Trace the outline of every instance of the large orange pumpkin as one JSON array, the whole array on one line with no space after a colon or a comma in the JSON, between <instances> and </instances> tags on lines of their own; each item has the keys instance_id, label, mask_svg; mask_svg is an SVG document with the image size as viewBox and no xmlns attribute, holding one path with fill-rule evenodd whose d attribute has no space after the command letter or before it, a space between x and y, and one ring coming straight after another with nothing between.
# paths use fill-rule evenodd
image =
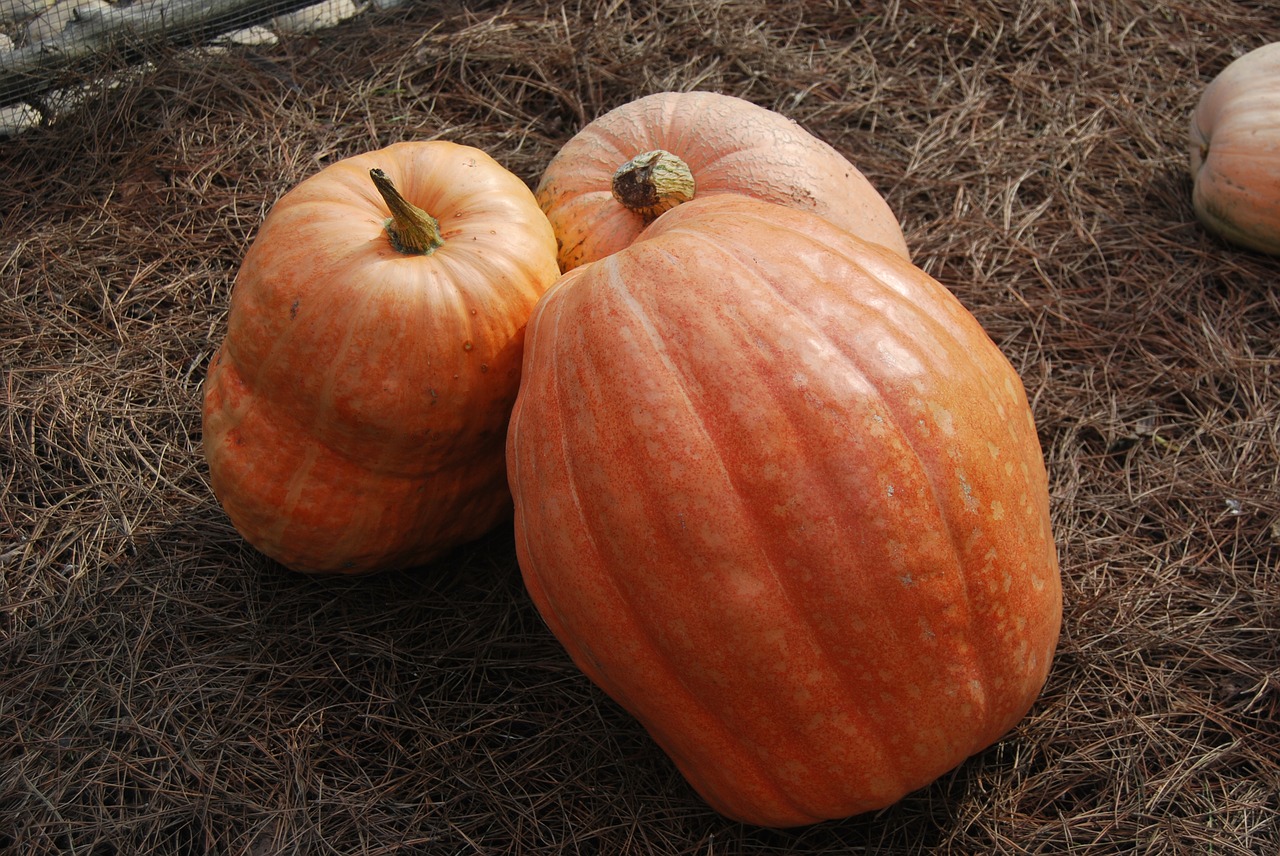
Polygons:
<instances>
[{"instance_id":1,"label":"large orange pumpkin","mask_svg":"<svg viewBox=\"0 0 1280 856\"><path fill-rule=\"evenodd\" d=\"M705 800L729 817L767 826L797 825L877 809L926 784L1004 735L1025 715L1045 681L1061 623L1061 587L1050 523L1046 473L1028 400L1016 372L969 312L940 284L895 254L849 235L812 214L744 198L719 196L684 204L659 218L632 246L566 274L546 295L530 320L522 384L507 441L518 556L528 591L547 623L585 674L640 720Z\"/></svg>"},{"instance_id":2,"label":"large orange pumpkin","mask_svg":"<svg viewBox=\"0 0 1280 856\"><path fill-rule=\"evenodd\" d=\"M203 442L213 490L241 534L259 550L298 571L360 573L418 565L494 527L511 513L504 464L505 431L518 386L525 323L538 298L558 275L553 232L528 187L489 156L473 147L440 141L399 144L334 163L299 184L273 206L242 262L232 293L226 336L211 363L205 386Z\"/></svg>"},{"instance_id":3,"label":"large orange pumpkin","mask_svg":"<svg viewBox=\"0 0 1280 856\"><path fill-rule=\"evenodd\" d=\"M785 116L737 97L708 92L661 92L626 103L588 123L567 142L548 165L535 192L559 239L559 261L564 271L624 248L661 212L688 199L726 193L738 193L818 213L862 238L884 245L905 258L909 256L900 225L887 203L857 168L841 154Z\"/></svg>"},{"instance_id":4,"label":"large orange pumpkin","mask_svg":"<svg viewBox=\"0 0 1280 856\"><path fill-rule=\"evenodd\" d=\"M1204 90L1192 116L1190 131L1190 166L1193 179L1193 208L1205 227L1232 243L1269 254L1280 254L1280 43L1272 43L1251 51L1227 65Z\"/></svg>"}]
</instances>

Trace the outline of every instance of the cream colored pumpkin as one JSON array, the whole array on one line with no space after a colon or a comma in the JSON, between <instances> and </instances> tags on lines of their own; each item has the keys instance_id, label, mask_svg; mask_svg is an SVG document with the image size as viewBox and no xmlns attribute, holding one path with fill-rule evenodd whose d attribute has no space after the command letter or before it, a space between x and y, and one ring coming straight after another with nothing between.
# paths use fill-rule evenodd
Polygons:
<instances>
[{"instance_id":1,"label":"cream colored pumpkin","mask_svg":"<svg viewBox=\"0 0 1280 856\"><path fill-rule=\"evenodd\" d=\"M1205 89L1192 116L1190 131L1190 166L1194 182L1193 197L1194 212L1206 228L1237 245L1270 254L1280 254L1280 43L1272 43L1251 51L1228 65Z\"/></svg>"}]
</instances>

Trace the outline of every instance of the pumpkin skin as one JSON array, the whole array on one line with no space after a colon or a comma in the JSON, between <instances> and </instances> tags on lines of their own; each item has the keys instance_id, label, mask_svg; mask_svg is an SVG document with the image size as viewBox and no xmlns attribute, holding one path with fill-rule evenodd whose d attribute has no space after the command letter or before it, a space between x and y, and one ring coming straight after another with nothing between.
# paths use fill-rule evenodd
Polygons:
<instances>
[{"instance_id":1,"label":"pumpkin skin","mask_svg":"<svg viewBox=\"0 0 1280 856\"><path fill-rule=\"evenodd\" d=\"M866 178L839 152L782 115L739 98L710 92L662 92L643 97L613 109L584 126L550 161L535 192L560 241L559 262L563 271L610 254L632 243L651 219L622 205L610 189L615 172L634 156L659 149L674 154L686 163L696 183L695 198L732 192L815 212L859 236L909 258L902 230L892 210Z\"/></svg>"},{"instance_id":2,"label":"pumpkin skin","mask_svg":"<svg viewBox=\"0 0 1280 856\"><path fill-rule=\"evenodd\" d=\"M1280 43L1272 43L1251 51L1229 64L1204 90L1193 113L1190 130L1190 167L1193 180L1192 202L1197 217L1208 230L1237 245L1273 255L1280 254Z\"/></svg>"},{"instance_id":3,"label":"pumpkin skin","mask_svg":"<svg viewBox=\"0 0 1280 856\"><path fill-rule=\"evenodd\" d=\"M435 141L402 143L334 163L298 184L273 206L242 262L232 293L226 335L211 363L204 390L203 445L213 491L239 532L257 549L294 570L318 573L363 573L416 566L493 528L511 515L504 460L505 429L518 387L525 323L536 301L558 275L553 232L526 185L486 154L472 147ZM444 243L428 255L403 254L394 248L384 227L389 209L370 179L370 169L381 169L408 199L437 218Z\"/></svg>"},{"instance_id":4,"label":"pumpkin skin","mask_svg":"<svg viewBox=\"0 0 1280 856\"><path fill-rule=\"evenodd\" d=\"M890 251L849 235L814 215L744 198L720 196L693 200L663 215L630 248L567 273L544 297L530 320L521 388L508 435L508 469L515 502L516 546L525 585L547 624L585 674L638 719L707 802L729 818L766 826L794 826L879 809L928 783L1004 735L1026 714L1045 682L1061 624L1061 584L1049 517L1047 478L1028 401L1016 372L975 320L943 286Z\"/></svg>"}]
</instances>

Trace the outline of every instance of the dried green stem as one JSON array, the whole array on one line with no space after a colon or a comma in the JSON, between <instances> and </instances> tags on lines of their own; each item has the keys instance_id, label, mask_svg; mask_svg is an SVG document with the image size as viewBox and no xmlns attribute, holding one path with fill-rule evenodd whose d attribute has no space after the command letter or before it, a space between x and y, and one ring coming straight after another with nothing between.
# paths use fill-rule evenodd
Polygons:
<instances>
[{"instance_id":1,"label":"dried green stem","mask_svg":"<svg viewBox=\"0 0 1280 856\"><path fill-rule=\"evenodd\" d=\"M391 211L392 217L385 222L385 228L393 247L399 252L411 255L428 255L444 243L437 220L428 213L405 199L382 169L375 168L370 170L371 179Z\"/></svg>"},{"instance_id":2,"label":"dried green stem","mask_svg":"<svg viewBox=\"0 0 1280 856\"><path fill-rule=\"evenodd\" d=\"M639 154L618 168L612 179L612 195L625 207L641 215L647 222L651 222L664 212L693 198L695 193L695 180L687 163L672 153L660 149Z\"/></svg>"}]
</instances>

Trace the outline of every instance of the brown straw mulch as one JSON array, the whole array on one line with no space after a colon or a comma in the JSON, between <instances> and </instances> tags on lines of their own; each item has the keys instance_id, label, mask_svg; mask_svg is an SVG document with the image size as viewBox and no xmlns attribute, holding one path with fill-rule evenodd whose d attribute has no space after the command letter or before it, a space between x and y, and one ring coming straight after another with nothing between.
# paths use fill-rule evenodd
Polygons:
<instances>
[{"instance_id":1,"label":"brown straw mulch","mask_svg":"<svg viewBox=\"0 0 1280 856\"><path fill-rule=\"evenodd\" d=\"M1204 232L1193 218L1186 162L1187 117L1205 83L1239 53L1280 38L1280 12L1270 0L829 2L581 2L559 6L513 3L411 3L271 47L168 55L54 122L0 144L0 852L19 854L735 854L1267 854L1280 848L1280 259L1234 249ZM401 140L442 137L482 147L532 185L555 150L589 118L649 91L695 88L733 93L788 115L850 156L899 213L917 262L955 291L1019 369L1030 394L1047 458L1066 597L1063 637L1044 695L1015 733L937 782L882 812L785 832L734 825L705 808L637 724L575 671L525 596L505 529L423 570L355 580L302 578L266 561L239 538L210 494L200 451L200 390L240 257L269 206L288 188L333 159Z\"/></svg>"}]
</instances>

